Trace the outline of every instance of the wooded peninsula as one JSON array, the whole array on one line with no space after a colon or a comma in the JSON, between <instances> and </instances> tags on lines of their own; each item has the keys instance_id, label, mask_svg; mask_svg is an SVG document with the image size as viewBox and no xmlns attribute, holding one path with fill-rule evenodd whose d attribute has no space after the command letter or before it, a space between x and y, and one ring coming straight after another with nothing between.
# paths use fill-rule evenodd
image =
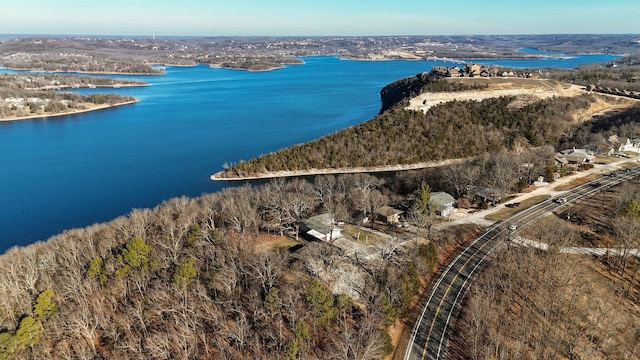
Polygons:
<instances>
[{"instance_id":1,"label":"wooded peninsula","mask_svg":"<svg viewBox=\"0 0 640 360\"><path fill-rule=\"evenodd\" d=\"M107 107L129 104L138 101L134 97L111 94L103 94L81 95L66 91L60 91L67 89L96 88L114 88L138 86L147 86L148 84L139 81L123 79L113 79L101 77L92 77L51 74L0 74L0 121L7 121L27 119L31 118L67 115L80 112L97 110Z\"/></svg>"}]
</instances>

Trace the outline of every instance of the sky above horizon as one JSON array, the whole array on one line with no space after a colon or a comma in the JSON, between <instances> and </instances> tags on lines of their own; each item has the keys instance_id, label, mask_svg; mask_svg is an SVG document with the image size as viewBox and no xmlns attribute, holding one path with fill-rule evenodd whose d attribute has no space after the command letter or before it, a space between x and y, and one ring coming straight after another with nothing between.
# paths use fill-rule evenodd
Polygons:
<instances>
[{"instance_id":1,"label":"sky above horizon","mask_svg":"<svg viewBox=\"0 0 640 360\"><path fill-rule=\"evenodd\" d=\"M245 0L241 1L193 0L113 0L100 2L83 0L34 0L23 3L18 1L5 2L0 11L0 34L127 35L259 36L392 35L521 34L560 34L564 33L615 34L640 34L640 0L538 0L529 5L519 1L501 0L487 2L460 0L452 4L410 0L314 0Z\"/></svg>"}]
</instances>

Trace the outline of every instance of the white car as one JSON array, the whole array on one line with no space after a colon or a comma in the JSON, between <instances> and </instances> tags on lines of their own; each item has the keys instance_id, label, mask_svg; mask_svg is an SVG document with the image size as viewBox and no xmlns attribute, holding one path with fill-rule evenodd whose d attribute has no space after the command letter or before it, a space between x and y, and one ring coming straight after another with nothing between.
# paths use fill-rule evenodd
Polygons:
<instances>
[{"instance_id":1,"label":"white car","mask_svg":"<svg viewBox=\"0 0 640 360\"><path fill-rule=\"evenodd\" d=\"M513 224L509 226L508 229L512 231L516 230L517 228L517 226Z\"/></svg>"}]
</instances>

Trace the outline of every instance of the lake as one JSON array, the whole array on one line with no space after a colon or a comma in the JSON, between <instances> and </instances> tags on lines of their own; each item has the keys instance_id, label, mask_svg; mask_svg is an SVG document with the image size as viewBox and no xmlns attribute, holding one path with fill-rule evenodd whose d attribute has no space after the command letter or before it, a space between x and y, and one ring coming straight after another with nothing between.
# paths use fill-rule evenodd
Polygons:
<instances>
[{"instance_id":1,"label":"lake","mask_svg":"<svg viewBox=\"0 0 640 360\"><path fill-rule=\"evenodd\" d=\"M379 91L385 85L397 79L430 70L433 65L453 66L453 63L426 61L349 61L330 56L302 58L306 63L268 72L237 71L199 66L190 68L168 67L166 76L129 76L150 83L150 87L82 90L81 93L110 92L132 95L141 100L135 104L71 116L0 123L0 253L15 245L24 245L45 239L66 229L86 226L127 214L134 208L154 207L166 199L179 196L195 196L220 189L225 184L208 180L211 174L222 169L224 163L247 159L319 137L373 118L380 109ZM532 68L549 67L571 68L580 63L607 61L617 57L600 54L575 56L570 59L518 60L494 60L483 63Z\"/></svg>"}]
</instances>

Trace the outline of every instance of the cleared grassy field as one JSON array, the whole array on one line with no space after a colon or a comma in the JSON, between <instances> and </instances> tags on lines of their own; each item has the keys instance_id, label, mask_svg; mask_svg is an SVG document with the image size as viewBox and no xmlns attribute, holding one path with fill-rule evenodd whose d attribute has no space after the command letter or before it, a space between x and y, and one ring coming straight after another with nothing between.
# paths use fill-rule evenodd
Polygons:
<instances>
[{"instance_id":1,"label":"cleared grassy field","mask_svg":"<svg viewBox=\"0 0 640 360\"><path fill-rule=\"evenodd\" d=\"M591 174L583 177L577 178L564 184L559 185L553 188L552 190L557 191L563 191L570 190L576 187L601 177L599 174Z\"/></svg>"},{"instance_id":2,"label":"cleared grassy field","mask_svg":"<svg viewBox=\"0 0 640 360\"><path fill-rule=\"evenodd\" d=\"M347 239L363 245L373 245L386 242L388 241L388 239L375 233L371 232L350 224L346 224L341 228L343 228L342 235Z\"/></svg>"}]
</instances>

